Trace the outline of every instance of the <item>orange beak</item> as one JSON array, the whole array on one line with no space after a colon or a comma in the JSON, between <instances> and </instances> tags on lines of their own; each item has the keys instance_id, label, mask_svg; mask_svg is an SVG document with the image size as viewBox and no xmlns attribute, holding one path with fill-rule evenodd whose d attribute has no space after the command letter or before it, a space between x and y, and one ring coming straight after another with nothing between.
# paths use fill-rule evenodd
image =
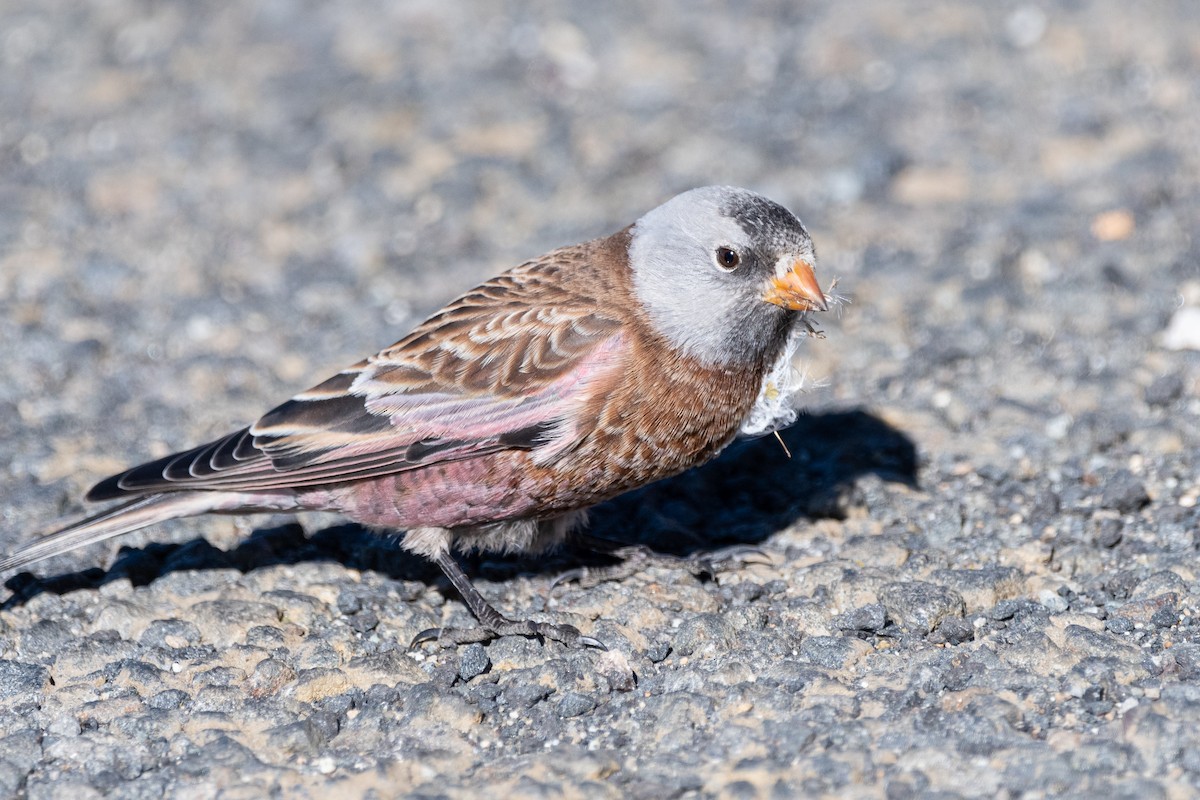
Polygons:
<instances>
[{"instance_id":1,"label":"orange beak","mask_svg":"<svg viewBox=\"0 0 1200 800\"><path fill-rule=\"evenodd\" d=\"M829 308L827 301L816 279L812 266L803 260L796 260L788 271L781 276L777 275L771 277L762 296L763 300L790 310L801 311L825 311Z\"/></svg>"}]
</instances>

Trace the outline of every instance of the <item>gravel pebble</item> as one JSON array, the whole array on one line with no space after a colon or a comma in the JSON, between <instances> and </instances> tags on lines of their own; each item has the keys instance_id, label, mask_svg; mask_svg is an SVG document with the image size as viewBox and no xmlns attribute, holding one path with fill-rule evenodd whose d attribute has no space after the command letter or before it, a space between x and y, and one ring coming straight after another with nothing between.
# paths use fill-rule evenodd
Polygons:
<instances>
[{"instance_id":1,"label":"gravel pebble","mask_svg":"<svg viewBox=\"0 0 1200 800\"><path fill-rule=\"evenodd\" d=\"M1095 537L1096 544L1102 547L1108 548L1112 548L1116 546L1121 542L1123 535L1123 527L1121 521L1116 519L1107 518L1100 521L1098 530Z\"/></svg>"},{"instance_id":2,"label":"gravel pebble","mask_svg":"<svg viewBox=\"0 0 1200 800\"><path fill-rule=\"evenodd\" d=\"M176 689L166 689L154 695L147 700L147 705L151 708L165 710L169 710L178 708L189 701L190 697L186 692Z\"/></svg>"},{"instance_id":3,"label":"gravel pebble","mask_svg":"<svg viewBox=\"0 0 1200 800\"><path fill-rule=\"evenodd\" d=\"M957 617L945 617L938 625L935 631L930 634L929 641L936 644L943 643L953 645L959 645L972 640L975 632L974 626L968 621Z\"/></svg>"},{"instance_id":4,"label":"gravel pebble","mask_svg":"<svg viewBox=\"0 0 1200 800\"><path fill-rule=\"evenodd\" d=\"M833 621L840 630L873 632L883 629L887 622L887 611L881 603L872 603L842 614Z\"/></svg>"},{"instance_id":5,"label":"gravel pebble","mask_svg":"<svg viewBox=\"0 0 1200 800\"><path fill-rule=\"evenodd\" d=\"M1165 406L1169 405L1183 394L1185 387L1183 376L1176 373L1172 373L1156 378L1146 389L1144 395L1145 402L1152 406Z\"/></svg>"},{"instance_id":6,"label":"gravel pebble","mask_svg":"<svg viewBox=\"0 0 1200 800\"><path fill-rule=\"evenodd\" d=\"M637 674L625 653L619 650L609 650L598 657L595 665L596 673L607 686L608 692L631 692L637 687Z\"/></svg>"},{"instance_id":7,"label":"gravel pebble","mask_svg":"<svg viewBox=\"0 0 1200 800\"><path fill-rule=\"evenodd\" d=\"M569 692L557 703L557 713L563 717L577 717L591 712L596 706L595 699L585 694L574 692Z\"/></svg>"},{"instance_id":8,"label":"gravel pebble","mask_svg":"<svg viewBox=\"0 0 1200 800\"><path fill-rule=\"evenodd\" d=\"M830 669L840 669L845 667L857 653L852 641L844 638L828 636L816 636L806 638L802 643L800 649L800 656L811 663Z\"/></svg>"},{"instance_id":9,"label":"gravel pebble","mask_svg":"<svg viewBox=\"0 0 1200 800\"><path fill-rule=\"evenodd\" d=\"M966 611L962 596L950 589L923 581L909 581L885 584L880 590L880 599L889 617L902 626L920 634L926 634L938 626L943 619L949 616L960 616Z\"/></svg>"},{"instance_id":10,"label":"gravel pebble","mask_svg":"<svg viewBox=\"0 0 1200 800\"><path fill-rule=\"evenodd\" d=\"M458 675L464 681L468 681L487 671L491 664L487 651L481 644L476 643L464 647L459 657Z\"/></svg>"},{"instance_id":11,"label":"gravel pebble","mask_svg":"<svg viewBox=\"0 0 1200 800\"><path fill-rule=\"evenodd\" d=\"M274 695L283 687L297 678L296 672L284 661L273 658L266 658L255 665L247 682L248 690L253 697L260 697Z\"/></svg>"},{"instance_id":12,"label":"gravel pebble","mask_svg":"<svg viewBox=\"0 0 1200 800\"><path fill-rule=\"evenodd\" d=\"M529 708L550 696L555 691L552 687L535 684L519 684L507 687L503 695L508 704L517 708Z\"/></svg>"},{"instance_id":13,"label":"gravel pebble","mask_svg":"<svg viewBox=\"0 0 1200 800\"><path fill-rule=\"evenodd\" d=\"M184 620L172 619L170 620L155 620L148 625L139 638L139 642L144 645L174 649L197 644L201 641L201 634L199 629L194 623Z\"/></svg>"},{"instance_id":14,"label":"gravel pebble","mask_svg":"<svg viewBox=\"0 0 1200 800\"><path fill-rule=\"evenodd\" d=\"M665 640L660 640L648 644L645 651L646 658L653 663L659 663L666 659L671 651L671 645L669 641Z\"/></svg>"},{"instance_id":15,"label":"gravel pebble","mask_svg":"<svg viewBox=\"0 0 1200 800\"><path fill-rule=\"evenodd\" d=\"M29 664L8 660L0 660L0 699L6 699L21 696L27 696L42 690L49 678L49 673L46 668L35 664Z\"/></svg>"},{"instance_id":16,"label":"gravel pebble","mask_svg":"<svg viewBox=\"0 0 1200 800\"><path fill-rule=\"evenodd\" d=\"M1128 470L1119 470L1106 481L1101 502L1103 507L1113 509L1123 513L1131 513L1143 507L1149 503L1150 499L1142 482Z\"/></svg>"},{"instance_id":17,"label":"gravel pebble","mask_svg":"<svg viewBox=\"0 0 1200 800\"><path fill-rule=\"evenodd\" d=\"M684 621L677 631L672 642L672 649L681 656L689 656L699 653L706 655L728 650L735 644L737 635L735 628L722 615L707 613L694 616Z\"/></svg>"}]
</instances>

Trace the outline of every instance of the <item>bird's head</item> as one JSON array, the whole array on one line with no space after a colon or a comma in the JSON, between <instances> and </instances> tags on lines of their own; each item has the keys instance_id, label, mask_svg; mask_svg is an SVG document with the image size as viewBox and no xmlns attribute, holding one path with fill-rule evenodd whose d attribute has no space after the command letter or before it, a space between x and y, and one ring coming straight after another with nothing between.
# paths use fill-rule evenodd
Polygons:
<instances>
[{"instance_id":1,"label":"bird's head","mask_svg":"<svg viewBox=\"0 0 1200 800\"><path fill-rule=\"evenodd\" d=\"M635 292L656 330L674 345L706 364L721 365L753 363L774 356L792 328L807 312L827 310L829 304L814 275L815 255L812 240L797 217L781 205L747 190L730 187L704 187L682 193L644 215L632 227L629 254Z\"/></svg>"}]
</instances>

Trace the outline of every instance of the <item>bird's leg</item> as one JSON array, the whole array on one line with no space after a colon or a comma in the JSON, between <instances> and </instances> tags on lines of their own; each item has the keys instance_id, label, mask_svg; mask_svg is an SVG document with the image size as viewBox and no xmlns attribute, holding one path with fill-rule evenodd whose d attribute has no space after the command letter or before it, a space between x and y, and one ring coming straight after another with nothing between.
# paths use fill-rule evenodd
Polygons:
<instances>
[{"instance_id":1,"label":"bird's leg","mask_svg":"<svg viewBox=\"0 0 1200 800\"><path fill-rule=\"evenodd\" d=\"M596 567L581 566L558 575L551 584L551 591L560 584L576 581L585 588L606 582L623 580L655 564L670 567L683 567L700 579L711 580L728 567L749 563L770 563L770 557L759 548L747 545L734 545L709 551L701 551L685 557L659 553L644 545L636 544L630 545L591 535L578 533L573 536L573 542L590 551L618 559L616 564Z\"/></svg>"},{"instance_id":2,"label":"bird's leg","mask_svg":"<svg viewBox=\"0 0 1200 800\"><path fill-rule=\"evenodd\" d=\"M607 650L603 643L592 637L582 635L578 629L570 625L539 622L531 620L516 621L508 619L494 608L474 586L449 552L443 551L432 557L480 623L480 627L467 629L449 628L431 628L416 635L410 647L429 641L438 641L443 647L451 647L515 635L557 641L571 647L581 646Z\"/></svg>"}]
</instances>

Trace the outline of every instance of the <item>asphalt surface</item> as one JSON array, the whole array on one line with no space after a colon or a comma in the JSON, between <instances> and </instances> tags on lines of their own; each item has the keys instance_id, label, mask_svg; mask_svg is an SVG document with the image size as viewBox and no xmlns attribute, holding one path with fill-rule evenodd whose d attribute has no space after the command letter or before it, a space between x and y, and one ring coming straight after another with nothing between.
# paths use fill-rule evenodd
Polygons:
<instances>
[{"instance_id":1,"label":"asphalt surface","mask_svg":"<svg viewBox=\"0 0 1200 800\"><path fill-rule=\"evenodd\" d=\"M0 552L81 511L85 489L113 470L215 437L400 336L433 309L486 276L553 247L612 232L681 189L722 182L753 188L795 209L815 236L822 277L851 299L802 350L808 411L784 437L737 444L712 465L596 509L593 532L673 554L617 581L550 585L557 574L598 558L574 551L531 562L478 557L466 563L482 592L504 611L569 622L611 645L608 655L515 639L450 651L407 649L416 631L471 620L446 580L384 539L328 517L193 520L169 524L9 575L0 608L0 797L258 797L1191 797L1200 790L1200 242L1200 17L1191 3L1082 0L1037 3L813 2L615 4L67 2L0 2ZM766 557L703 568L702 553L730 545L756 545Z\"/></svg>"}]
</instances>

